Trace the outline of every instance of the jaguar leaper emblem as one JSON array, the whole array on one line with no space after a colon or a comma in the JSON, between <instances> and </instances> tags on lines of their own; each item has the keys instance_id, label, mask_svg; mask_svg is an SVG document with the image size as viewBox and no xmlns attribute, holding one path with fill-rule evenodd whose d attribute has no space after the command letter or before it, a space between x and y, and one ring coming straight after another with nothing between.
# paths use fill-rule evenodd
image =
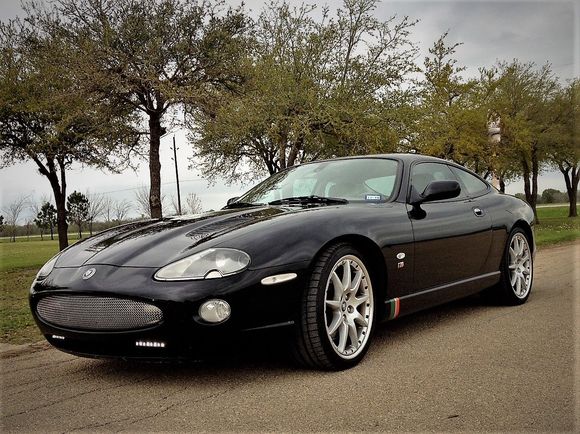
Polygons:
<instances>
[{"instance_id":1,"label":"jaguar leaper emblem","mask_svg":"<svg viewBox=\"0 0 580 434\"><path fill-rule=\"evenodd\" d=\"M91 268L84 272L84 274L82 275L82 279L84 280L87 280L91 278L96 272L96 270L95 268Z\"/></svg>"}]
</instances>

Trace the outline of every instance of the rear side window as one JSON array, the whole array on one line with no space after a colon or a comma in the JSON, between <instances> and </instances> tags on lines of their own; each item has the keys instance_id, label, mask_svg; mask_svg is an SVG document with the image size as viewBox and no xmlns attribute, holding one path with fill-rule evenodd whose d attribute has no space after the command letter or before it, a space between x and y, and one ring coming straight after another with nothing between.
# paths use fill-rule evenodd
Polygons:
<instances>
[{"instance_id":1,"label":"rear side window","mask_svg":"<svg viewBox=\"0 0 580 434\"><path fill-rule=\"evenodd\" d=\"M418 193L422 193L430 182L447 180L452 181L457 181L456 177L447 165L438 163L420 163L413 166L411 180L412 185Z\"/></svg>"},{"instance_id":2,"label":"rear side window","mask_svg":"<svg viewBox=\"0 0 580 434\"><path fill-rule=\"evenodd\" d=\"M451 169L461 182L463 184L469 195L474 196L480 195L484 193L488 190L488 185L477 177L463 170L459 169L455 167L451 167Z\"/></svg>"}]
</instances>

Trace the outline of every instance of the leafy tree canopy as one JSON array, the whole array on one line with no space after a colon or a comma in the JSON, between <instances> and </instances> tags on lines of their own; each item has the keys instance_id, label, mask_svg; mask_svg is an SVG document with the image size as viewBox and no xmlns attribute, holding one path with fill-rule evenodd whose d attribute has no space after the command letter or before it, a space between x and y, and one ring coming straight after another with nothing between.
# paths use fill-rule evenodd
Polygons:
<instances>
[{"instance_id":1,"label":"leafy tree canopy","mask_svg":"<svg viewBox=\"0 0 580 434\"><path fill-rule=\"evenodd\" d=\"M210 0L59 0L56 9L65 19L58 27L68 42L82 55L77 66L84 76L83 82L91 94L122 106L131 105L134 114L147 125L150 178L149 200L152 216L158 218L162 213L159 152L160 140L167 127L163 122L163 117L169 110L174 120L178 109L187 104L196 108L210 100L213 92L235 88L243 79L239 72L238 60L245 51L244 45L247 20L241 9L226 9L223 3Z\"/></svg>"},{"instance_id":2,"label":"leafy tree canopy","mask_svg":"<svg viewBox=\"0 0 580 434\"><path fill-rule=\"evenodd\" d=\"M392 150L397 147L396 129L391 125L389 111L405 76L415 68L412 61L417 50L407 38L414 23L407 18L380 20L373 15L377 0L345 0L335 16L330 16L328 8L323 9L321 18L314 18L314 6L302 5L294 8L286 3L272 3L261 14L256 24L245 73L248 78L235 94L216 94L212 104L205 105L202 110L192 110L188 112L193 138L196 144L196 155L201 160L204 174L209 177L223 176L230 180L258 178L266 172L273 173L297 163L323 157Z\"/></svg>"},{"instance_id":3,"label":"leafy tree canopy","mask_svg":"<svg viewBox=\"0 0 580 434\"><path fill-rule=\"evenodd\" d=\"M71 193L67 199L67 217L69 222L77 225L79 233L79 238L81 238L82 227L84 223L88 221L89 215L89 210L90 206L88 198L83 194L79 192L75 191Z\"/></svg>"},{"instance_id":4,"label":"leafy tree canopy","mask_svg":"<svg viewBox=\"0 0 580 434\"><path fill-rule=\"evenodd\" d=\"M52 230L56 226L57 222L57 218L56 209L51 203L47 202L42 205L42 206L35 219L34 218L34 223L40 228L45 230L48 229Z\"/></svg>"}]
</instances>

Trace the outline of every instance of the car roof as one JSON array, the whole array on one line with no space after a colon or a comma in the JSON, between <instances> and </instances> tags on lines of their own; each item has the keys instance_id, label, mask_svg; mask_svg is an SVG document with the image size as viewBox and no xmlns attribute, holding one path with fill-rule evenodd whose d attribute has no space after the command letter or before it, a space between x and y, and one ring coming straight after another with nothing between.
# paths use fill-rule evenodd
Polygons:
<instances>
[{"instance_id":1,"label":"car roof","mask_svg":"<svg viewBox=\"0 0 580 434\"><path fill-rule=\"evenodd\" d=\"M394 159L409 163L416 161L434 162L445 163L453 163L451 161L439 158L421 154L413 153L389 153L387 154L380 154L358 155L341 157L333 159L323 160L317 160L319 161L323 161L344 160L348 159L369 158L387 158Z\"/></svg>"}]
</instances>

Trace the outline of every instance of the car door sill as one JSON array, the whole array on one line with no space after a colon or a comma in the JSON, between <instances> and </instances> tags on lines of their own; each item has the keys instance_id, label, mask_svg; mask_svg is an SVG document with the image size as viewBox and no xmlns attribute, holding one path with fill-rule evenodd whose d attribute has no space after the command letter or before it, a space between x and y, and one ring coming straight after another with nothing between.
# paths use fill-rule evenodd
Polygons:
<instances>
[{"instance_id":1,"label":"car door sill","mask_svg":"<svg viewBox=\"0 0 580 434\"><path fill-rule=\"evenodd\" d=\"M386 307L384 319L389 320L424 309L452 301L478 292L499 282L500 275L500 271L495 271L430 288L419 292L392 299L385 300Z\"/></svg>"}]
</instances>

